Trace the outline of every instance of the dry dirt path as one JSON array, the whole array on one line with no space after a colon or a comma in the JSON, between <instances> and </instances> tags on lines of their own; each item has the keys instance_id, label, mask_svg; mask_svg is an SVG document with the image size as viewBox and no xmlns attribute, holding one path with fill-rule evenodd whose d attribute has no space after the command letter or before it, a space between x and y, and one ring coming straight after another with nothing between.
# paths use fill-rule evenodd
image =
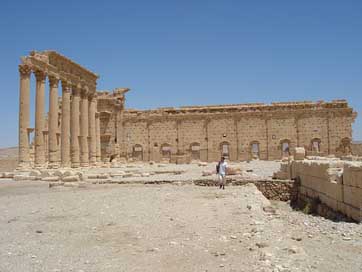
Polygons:
<instances>
[{"instance_id":1,"label":"dry dirt path","mask_svg":"<svg viewBox=\"0 0 362 272\"><path fill-rule=\"evenodd\" d=\"M292 211L286 203L279 202L271 203L275 210L267 208L268 202L253 185L234 187L228 186L225 191L212 187L161 185L90 185L85 188L69 188L61 187L48 189L47 184L36 182L24 182L0 181L0 271L78 271L252 271L362 271L362 226L351 223L338 223Z\"/></svg>"}]
</instances>

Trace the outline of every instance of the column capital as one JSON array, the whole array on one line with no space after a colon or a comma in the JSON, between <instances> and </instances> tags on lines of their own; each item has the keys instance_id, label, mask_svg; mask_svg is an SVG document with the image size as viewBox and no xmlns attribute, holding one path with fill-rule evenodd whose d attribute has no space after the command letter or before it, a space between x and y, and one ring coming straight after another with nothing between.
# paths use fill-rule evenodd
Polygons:
<instances>
[{"instance_id":1,"label":"column capital","mask_svg":"<svg viewBox=\"0 0 362 272\"><path fill-rule=\"evenodd\" d=\"M88 96L89 101L94 102L95 102L97 97L96 93L89 93Z\"/></svg>"},{"instance_id":2,"label":"column capital","mask_svg":"<svg viewBox=\"0 0 362 272\"><path fill-rule=\"evenodd\" d=\"M89 88L87 86L83 86L85 87L81 88L81 98L82 98L84 99L89 97Z\"/></svg>"},{"instance_id":3,"label":"column capital","mask_svg":"<svg viewBox=\"0 0 362 272\"><path fill-rule=\"evenodd\" d=\"M18 66L20 75L23 77L23 76L25 77L29 77L32 71L32 70L28 65L22 64Z\"/></svg>"},{"instance_id":4,"label":"column capital","mask_svg":"<svg viewBox=\"0 0 362 272\"><path fill-rule=\"evenodd\" d=\"M79 96L81 92L80 86L78 85L72 85L72 95L74 95Z\"/></svg>"},{"instance_id":5,"label":"column capital","mask_svg":"<svg viewBox=\"0 0 362 272\"><path fill-rule=\"evenodd\" d=\"M34 73L35 76L37 81L45 81L46 77L46 75L47 75L45 71L39 70L35 70Z\"/></svg>"},{"instance_id":6,"label":"column capital","mask_svg":"<svg viewBox=\"0 0 362 272\"><path fill-rule=\"evenodd\" d=\"M62 92L70 93L71 84L67 81L62 79L61 82L62 88Z\"/></svg>"},{"instance_id":7,"label":"column capital","mask_svg":"<svg viewBox=\"0 0 362 272\"><path fill-rule=\"evenodd\" d=\"M52 75L50 75L49 78L49 86L52 87L58 87L59 81L59 77Z\"/></svg>"}]
</instances>

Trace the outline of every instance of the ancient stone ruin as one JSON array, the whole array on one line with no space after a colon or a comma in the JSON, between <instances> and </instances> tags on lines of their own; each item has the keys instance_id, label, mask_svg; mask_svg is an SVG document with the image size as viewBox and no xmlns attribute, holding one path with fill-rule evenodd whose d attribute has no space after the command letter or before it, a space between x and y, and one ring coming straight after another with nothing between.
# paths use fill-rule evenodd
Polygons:
<instances>
[{"instance_id":1,"label":"ancient stone ruin","mask_svg":"<svg viewBox=\"0 0 362 272\"><path fill-rule=\"evenodd\" d=\"M112 92L96 91L98 75L54 51L34 52L23 58L19 66L20 78L19 137L19 168L40 167L56 168L61 167L85 167L117 159L132 161L147 161L181 163L190 163L193 159L208 162L217 161L222 155L233 161L239 161L256 159L267 160L277 160L291 155L293 149L303 146L308 155L326 156L331 154L340 155L351 154L352 124L357 115L345 100L335 100L331 102L294 102L263 104L244 104L171 108L164 108L143 111L124 108L125 94L130 89L122 88L116 89ZM36 74L35 128L30 128L30 73ZM49 78L49 114L45 113L45 79ZM59 81L62 87L62 96L58 98ZM34 130L33 142L31 135Z\"/></svg>"},{"instance_id":2,"label":"ancient stone ruin","mask_svg":"<svg viewBox=\"0 0 362 272\"><path fill-rule=\"evenodd\" d=\"M84 167L97 162L100 158L100 149L99 119L96 113L97 106L96 93L96 87L97 75L58 53L53 51L46 51L42 52L31 52L29 56L22 58L22 62L19 66L20 80L19 123L19 168L48 166L50 168L61 167ZM30 128L30 74L35 73L36 81L35 118L35 129ZM46 125L45 104L45 84L47 76L49 80L49 113ZM30 134L35 130L34 141L34 158L32 162L30 154ZM59 81L62 87L61 110L59 112L58 97L58 91Z\"/></svg>"}]
</instances>

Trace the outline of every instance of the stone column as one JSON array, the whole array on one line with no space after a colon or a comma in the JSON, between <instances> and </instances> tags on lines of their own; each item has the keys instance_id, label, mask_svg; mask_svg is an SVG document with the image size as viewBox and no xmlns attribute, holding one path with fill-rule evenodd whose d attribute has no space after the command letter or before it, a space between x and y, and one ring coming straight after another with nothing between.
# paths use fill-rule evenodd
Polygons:
<instances>
[{"instance_id":1,"label":"stone column","mask_svg":"<svg viewBox=\"0 0 362 272\"><path fill-rule=\"evenodd\" d=\"M49 161L49 168L55 168L59 166L58 155L57 131L58 129L58 88L59 78L53 76L49 76L49 83L50 87L49 98L49 107L48 130L48 139Z\"/></svg>"},{"instance_id":2,"label":"stone column","mask_svg":"<svg viewBox=\"0 0 362 272\"><path fill-rule=\"evenodd\" d=\"M96 159L97 163L100 162L101 162L101 149L100 132L100 116L99 112L96 112L95 116L96 118Z\"/></svg>"},{"instance_id":3,"label":"stone column","mask_svg":"<svg viewBox=\"0 0 362 272\"><path fill-rule=\"evenodd\" d=\"M30 122L30 80L31 70L29 66L23 65L19 65L20 81L19 106L19 167L25 168L30 166L30 160L29 143L28 130Z\"/></svg>"},{"instance_id":4,"label":"stone column","mask_svg":"<svg viewBox=\"0 0 362 272\"><path fill-rule=\"evenodd\" d=\"M70 167L70 87L66 81L62 81L62 112L61 133L61 163L62 167Z\"/></svg>"},{"instance_id":5,"label":"stone column","mask_svg":"<svg viewBox=\"0 0 362 272\"><path fill-rule=\"evenodd\" d=\"M89 134L90 138L89 153L90 163L93 165L97 164L96 163L96 141L97 143L96 134L96 117L97 101L96 96L97 95L93 94L89 96Z\"/></svg>"},{"instance_id":6,"label":"stone column","mask_svg":"<svg viewBox=\"0 0 362 272\"><path fill-rule=\"evenodd\" d=\"M44 149L45 151L44 144L44 138L43 134L44 126L44 119L45 97L45 82L46 76L45 72L39 70L35 71L36 83L36 94L35 117L35 167L42 167L46 164Z\"/></svg>"},{"instance_id":7,"label":"stone column","mask_svg":"<svg viewBox=\"0 0 362 272\"><path fill-rule=\"evenodd\" d=\"M89 165L89 161L88 140L88 128L89 124L88 117L88 106L89 108L88 101L88 89L84 89L81 93L81 103L80 108L81 112L80 117L80 148L81 152L80 159L82 168L83 167L88 167Z\"/></svg>"},{"instance_id":8,"label":"stone column","mask_svg":"<svg viewBox=\"0 0 362 272\"><path fill-rule=\"evenodd\" d=\"M80 90L77 86L73 86L72 89L72 98L71 119L71 125L70 129L71 139L71 166L75 168L80 166L80 162L79 143L79 108L80 94Z\"/></svg>"}]
</instances>

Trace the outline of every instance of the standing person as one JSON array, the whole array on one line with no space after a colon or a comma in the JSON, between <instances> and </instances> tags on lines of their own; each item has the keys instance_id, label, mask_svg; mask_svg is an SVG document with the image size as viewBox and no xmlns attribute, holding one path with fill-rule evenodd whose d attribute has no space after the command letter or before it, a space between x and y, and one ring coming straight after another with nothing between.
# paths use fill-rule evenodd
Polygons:
<instances>
[{"instance_id":1,"label":"standing person","mask_svg":"<svg viewBox=\"0 0 362 272\"><path fill-rule=\"evenodd\" d=\"M227 164L225 160L225 157L221 157L221 159L218 163L217 167L217 171L219 182L219 188L221 189L225 189L226 175L227 168Z\"/></svg>"}]
</instances>

